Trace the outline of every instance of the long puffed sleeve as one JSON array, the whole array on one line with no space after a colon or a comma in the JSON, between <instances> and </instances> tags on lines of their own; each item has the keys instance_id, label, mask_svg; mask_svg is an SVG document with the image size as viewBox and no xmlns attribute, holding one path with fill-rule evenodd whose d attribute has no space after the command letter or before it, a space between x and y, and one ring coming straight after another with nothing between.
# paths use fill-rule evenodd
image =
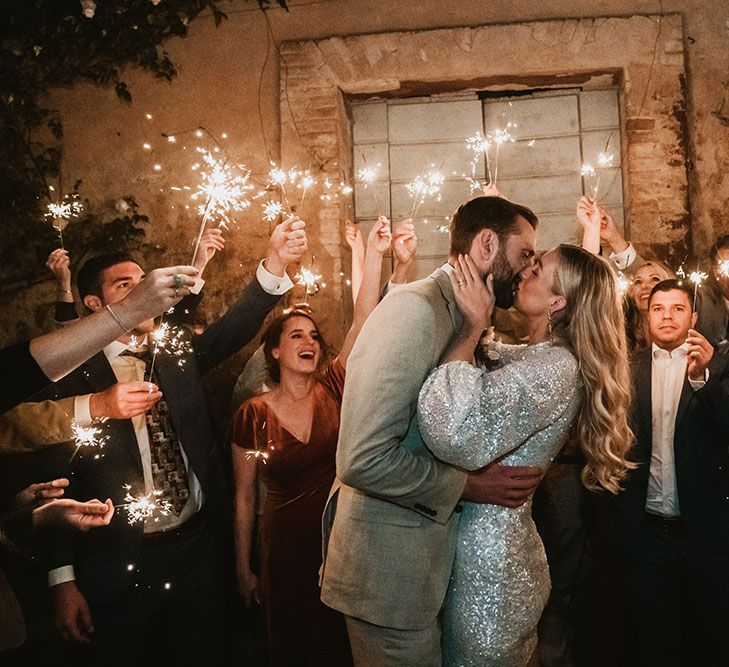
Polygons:
<instances>
[{"instance_id":1,"label":"long puffed sleeve","mask_svg":"<svg viewBox=\"0 0 729 667\"><path fill-rule=\"evenodd\" d=\"M425 443L439 459L467 470L476 470L519 447L532 437L564 418L573 419L578 403L576 399L579 383L577 361L566 348L544 344L531 347L522 358L492 372L485 372L463 361L451 362L440 366L433 371L421 389L418 405L419 427Z\"/></svg>"}]
</instances>

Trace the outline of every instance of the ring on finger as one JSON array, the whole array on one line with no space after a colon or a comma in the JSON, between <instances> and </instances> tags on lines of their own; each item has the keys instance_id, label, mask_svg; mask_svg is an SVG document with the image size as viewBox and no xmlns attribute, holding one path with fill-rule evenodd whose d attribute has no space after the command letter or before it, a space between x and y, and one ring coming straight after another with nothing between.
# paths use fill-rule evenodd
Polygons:
<instances>
[{"instance_id":1,"label":"ring on finger","mask_svg":"<svg viewBox=\"0 0 729 667\"><path fill-rule=\"evenodd\" d=\"M184 277L180 274L179 273L175 273L172 277L173 282L172 283L173 288L178 289L183 286L184 281Z\"/></svg>"}]
</instances>

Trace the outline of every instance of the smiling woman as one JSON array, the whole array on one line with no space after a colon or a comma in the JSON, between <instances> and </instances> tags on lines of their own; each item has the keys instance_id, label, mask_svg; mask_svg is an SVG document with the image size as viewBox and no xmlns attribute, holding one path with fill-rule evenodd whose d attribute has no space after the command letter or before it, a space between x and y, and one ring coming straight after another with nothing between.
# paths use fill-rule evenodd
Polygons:
<instances>
[{"instance_id":1,"label":"smiling woman","mask_svg":"<svg viewBox=\"0 0 729 667\"><path fill-rule=\"evenodd\" d=\"M262 336L268 373L275 386L269 393L245 401L234 417L229 431L236 487L235 532L238 587L247 604L262 602L267 628L268 652L271 665L311 664L345 666L352 663L343 617L320 602L317 575L321 562L321 517L335 474L335 458L347 358L362 325L378 301L382 258L392 239L388 221L381 217L373 226L368 239L362 281L355 304L353 322L337 357L321 372L328 350L311 313L300 308L283 313L272 321ZM266 491L262 498L263 516L260 531L260 572L256 574L251 562L258 477L259 472Z\"/></svg>"}]
</instances>

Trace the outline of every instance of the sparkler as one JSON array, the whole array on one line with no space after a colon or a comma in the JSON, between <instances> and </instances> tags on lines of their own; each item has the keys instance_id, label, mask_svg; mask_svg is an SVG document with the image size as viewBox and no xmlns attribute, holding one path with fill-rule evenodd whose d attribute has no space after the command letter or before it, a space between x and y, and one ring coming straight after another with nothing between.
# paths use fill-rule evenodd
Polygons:
<instances>
[{"instance_id":1,"label":"sparkler","mask_svg":"<svg viewBox=\"0 0 729 667\"><path fill-rule=\"evenodd\" d=\"M298 205L299 211L303 206L307 191L311 187L317 183L316 179L306 170L300 174L300 179L297 184L297 187L303 190L301 199Z\"/></svg>"},{"instance_id":2,"label":"sparkler","mask_svg":"<svg viewBox=\"0 0 729 667\"><path fill-rule=\"evenodd\" d=\"M720 260L717 268L717 272L721 278L729 278L729 260Z\"/></svg>"},{"instance_id":3,"label":"sparkler","mask_svg":"<svg viewBox=\"0 0 729 667\"><path fill-rule=\"evenodd\" d=\"M381 211L374 185L379 173L380 163L373 167L368 165L364 154L362 154L362 158L364 166L359 169L357 175L358 180L364 183L364 188L370 190L372 195L375 206L375 210L378 216L380 215Z\"/></svg>"},{"instance_id":4,"label":"sparkler","mask_svg":"<svg viewBox=\"0 0 729 667\"><path fill-rule=\"evenodd\" d=\"M178 358L177 364L182 369L186 361L184 356L192 352L192 348L191 343L182 329L175 328L171 327L169 323L161 321L157 329L150 334L154 346L149 373L149 382L151 382L155 363L158 353L162 351Z\"/></svg>"},{"instance_id":5,"label":"sparkler","mask_svg":"<svg viewBox=\"0 0 729 667\"><path fill-rule=\"evenodd\" d=\"M68 462L68 466L72 462L79 450L83 447L95 448L102 449L107 442L109 437L108 435L103 435L102 430L94 426L82 426L72 419L71 427L74 438L75 449ZM97 453L96 458L100 457Z\"/></svg>"},{"instance_id":6,"label":"sparkler","mask_svg":"<svg viewBox=\"0 0 729 667\"><path fill-rule=\"evenodd\" d=\"M300 270L296 275L297 285L304 285L306 288L305 295L303 304L307 304L308 294L316 294L319 289L317 283L322 278L322 274L318 274L313 271L314 256L312 256L311 267L307 269L308 268L302 266Z\"/></svg>"},{"instance_id":7,"label":"sparkler","mask_svg":"<svg viewBox=\"0 0 729 667\"><path fill-rule=\"evenodd\" d=\"M621 298L625 295L630 287L631 283L630 279L621 271L616 272L616 281L618 292Z\"/></svg>"},{"instance_id":8,"label":"sparkler","mask_svg":"<svg viewBox=\"0 0 729 667\"><path fill-rule=\"evenodd\" d=\"M699 286L700 288L704 281L708 276L708 274L699 270L697 265L697 269L687 274L682 265L676 272L678 276L687 280L694 285L694 292L692 310L696 311L696 305Z\"/></svg>"},{"instance_id":9,"label":"sparkler","mask_svg":"<svg viewBox=\"0 0 729 667\"><path fill-rule=\"evenodd\" d=\"M276 220L279 216L285 213L286 209L280 202L270 200L263 204L262 205L264 213L263 217L267 221L272 222Z\"/></svg>"},{"instance_id":10,"label":"sparkler","mask_svg":"<svg viewBox=\"0 0 729 667\"><path fill-rule=\"evenodd\" d=\"M409 217L414 218L417 211L421 204L429 197L434 197L437 201L441 200L440 189L445 180L443 175L440 171L434 170L424 174L417 176L405 186L409 194L414 198L412 210Z\"/></svg>"},{"instance_id":11,"label":"sparkler","mask_svg":"<svg viewBox=\"0 0 729 667\"><path fill-rule=\"evenodd\" d=\"M201 223L193 254L192 265L194 263L207 222L212 219L217 222L219 227L227 229L232 220L232 214L245 210L250 206L249 193L254 187L250 180L250 171L242 165L231 165L227 160L223 161L218 160L208 151L198 148L207 169L199 169L201 182L197 189L191 197L193 201L204 198L206 203L198 205L198 212L201 216Z\"/></svg>"},{"instance_id":12,"label":"sparkler","mask_svg":"<svg viewBox=\"0 0 729 667\"><path fill-rule=\"evenodd\" d=\"M586 163L581 166L581 176L595 182L592 187L592 199L597 202L601 176L591 164ZM597 155L597 169L604 169L612 167L614 159L614 155L608 152L609 145L612 137L612 132L608 136L604 150Z\"/></svg>"},{"instance_id":13,"label":"sparkler","mask_svg":"<svg viewBox=\"0 0 729 667\"><path fill-rule=\"evenodd\" d=\"M261 449L258 443L258 439L254 438L254 450L246 450L245 454L246 458L252 458L256 460L261 460L264 465L266 464L269 457L269 452L267 451L272 440L267 440L266 445L266 449ZM261 431L265 439L267 421L264 421L261 427Z\"/></svg>"},{"instance_id":14,"label":"sparkler","mask_svg":"<svg viewBox=\"0 0 729 667\"><path fill-rule=\"evenodd\" d=\"M136 497L131 494L131 486L127 484L123 486L127 491L122 504L114 506L119 508L123 508L127 510L129 524L133 525L139 521L143 521L149 518L153 518L157 514L164 516L168 516L172 511L172 507L168 500L157 500L162 493L161 491L154 491L142 496Z\"/></svg>"},{"instance_id":15,"label":"sparkler","mask_svg":"<svg viewBox=\"0 0 729 667\"><path fill-rule=\"evenodd\" d=\"M83 210L83 204L78 201L79 197L78 193L71 193L63 196L59 202L52 202L47 205L47 211L43 216L51 219L52 225L59 233L61 248L64 247L62 232L67 225L71 218L78 218Z\"/></svg>"},{"instance_id":16,"label":"sparkler","mask_svg":"<svg viewBox=\"0 0 729 667\"><path fill-rule=\"evenodd\" d=\"M508 142L513 143L515 140L509 129L517 126L513 122L508 122L504 128L498 128L492 131L489 135L489 137L496 146L496 151L494 163L494 169L493 180L491 180L491 175L489 170L489 184L495 186L497 182L499 165L499 157L501 145Z\"/></svg>"},{"instance_id":17,"label":"sparkler","mask_svg":"<svg viewBox=\"0 0 729 667\"><path fill-rule=\"evenodd\" d=\"M476 169L478 164L479 156L483 155L485 160L486 166L489 176L489 182L491 182L491 176L489 156L488 152L491 146L490 140L482 135L480 131L465 140L467 149L473 151L474 156L470 163L471 169L471 175L465 177L470 187L472 193L478 191L482 190L483 185L476 177Z\"/></svg>"}]
</instances>

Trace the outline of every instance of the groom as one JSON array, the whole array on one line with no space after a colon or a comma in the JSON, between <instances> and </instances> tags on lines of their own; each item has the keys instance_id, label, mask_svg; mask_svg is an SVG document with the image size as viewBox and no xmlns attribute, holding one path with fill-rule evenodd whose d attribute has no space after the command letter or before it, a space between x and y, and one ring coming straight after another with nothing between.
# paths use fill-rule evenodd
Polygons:
<instances>
[{"instance_id":1,"label":"groom","mask_svg":"<svg viewBox=\"0 0 729 667\"><path fill-rule=\"evenodd\" d=\"M419 390L462 322L449 278L458 255L469 253L484 278L493 273L497 306L509 308L520 270L533 262L536 220L534 212L499 197L478 197L461 206L452 218L449 262L428 277L389 294L369 317L349 359L342 409L335 484L324 515L325 555L322 577L322 601L345 614L355 664L364 667L441 666L439 614L446 591L455 551L455 541L461 500L518 507L531 495L541 476L541 468L501 466L497 463L470 474L439 461L426 448L419 433L416 412Z\"/></svg>"}]
</instances>

